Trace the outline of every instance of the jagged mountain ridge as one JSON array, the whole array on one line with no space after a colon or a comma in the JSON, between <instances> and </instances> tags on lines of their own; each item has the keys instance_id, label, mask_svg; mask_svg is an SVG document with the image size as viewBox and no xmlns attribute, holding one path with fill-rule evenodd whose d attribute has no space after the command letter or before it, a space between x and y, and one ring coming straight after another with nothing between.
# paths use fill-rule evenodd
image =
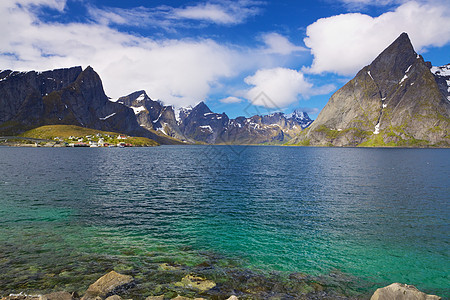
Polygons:
<instances>
[{"instance_id":1,"label":"jagged mountain ridge","mask_svg":"<svg viewBox=\"0 0 450 300\"><path fill-rule=\"evenodd\" d=\"M370 64L358 72L356 76L333 95L312 125L289 143L293 144L331 146L449 146L450 103L447 99L448 95L448 86L430 72L430 65L424 62L423 58L415 52L407 34L403 33Z\"/></svg>"},{"instance_id":2,"label":"jagged mountain ridge","mask_svg":"<svg viewBox=\"0 0 450 300\"><path fill-rule=\"evenodd\" d=\"M106 131L113 131L131 135L147 137L162 143L175 143L172 139L158 135L143 128L138 124L132 109L124 105L111 102L105 94L101 80L97 73L89 66L84 70L80 67L41 72L20 72L8 70L0 71L0 134L12 135L21 133L29 129L45 125L74 125Z\"/></svg>"},{"instance_id":3,"label":"jagged mountain ridge","mask_svg":"<svg viewBox=\"0 0 450 300\"><path fill-rule=\"evenodd\" d=\"M144 91L138 91L120 98L116 101L130 107L134 110L139 124L143 127L152 129L187 142L202 142L210 144L248 144L271 143L281 143L292 138L303 129L309 126L312 122L307 113L295 110L292 114L276 113L264 116L240 117L231 120L225 113L220 114L212 112L204 102L201 102L194 107L182 108L175 109L173 106L165 106L159 101L151 100Z\"/></svg>"},{"instance_id":4,"label":"jagged mountain ridge","mask_svg":"<svg viewBox=\"0 0 450 300\"><path fill-rule=\"evenodd\" d=\"M165 106L159 101L154 101L147 95L145 91L141 90L120 98L115 101L132 109L140 126L148 130L153 130L158 131L162 134L172 137L181 141L190 142L180 131L177 125L177 121L174 114L173 107L169 106Z\"/></svg>"},{"instance_id":5,"label":"jagged mountain ridge","mask_svg":"<svg viewBox=\"0 0 450 300\"><path fill-rule=\"evenodd\" d=\"M214 113L202 102L193 108L175 109L171 106L165 106L162 102L153 100L142 90L116 100L109 99L105 94L101 80L97 73L89 66L84 71L81 66L42 72L22 72L7 70L0 71L0 135L14 135L39 126L48 125L74 125L108 131L114 131L131 135L148 137L163 144L204 142L212 144L219 143L262 143L281 142L299 132L299 128L309 125L312 121L302 113L298 112L288 117L280 113L268 116L247 118L241 117L231 121L225 113L220 114Z\"/></svg>"}]
</instances>

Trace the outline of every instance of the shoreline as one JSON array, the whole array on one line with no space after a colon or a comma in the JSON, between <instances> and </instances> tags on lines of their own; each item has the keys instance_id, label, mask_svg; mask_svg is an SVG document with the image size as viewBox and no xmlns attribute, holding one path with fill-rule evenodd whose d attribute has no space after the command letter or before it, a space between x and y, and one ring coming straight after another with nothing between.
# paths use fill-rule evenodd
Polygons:
<instances>
[{"instance_id":1,"label":"shoreline","mask_svg":"<svg viewBox=\"0 0 450 300\"><path fill-rule=\"evenodd\" d=\"M196 300L219 299L229 300L250 299L302 299L306 300L335 299L339 300L350 299L368 299L369 295L349 296L326 291L317 283L311 283L304 285L302 290L297 290L292 294L287 294L283 295L277 292L277 286L263 294L251 293L245 293L235 290L225 292L221 292L218 288L219 284L205 277L193 274L186 275L177 282L171 283L172 287L170 290L159 289L140 293L133 293L133 289L140 283L131 275L125 275L112 270L99 278L93 283L81 294L75 291L55 290L48 293L31 293L21 292L17 294L11 293L6 296L0 296L0 300L116 300L129 299L162 300L166 299L177 300L187 300L191 299ZM419 299L436 300L441 300L442 296L430 295L422 292L412 285L398 283L394 283L387 286L377 288L373 293L369 300L388 300L392 299L401 300ZM167 264L162 264L166 271L173 271L177 269L175 266L171 266ZM256 289L265 287L261 286Z\"/></svg>"}]
</instances>

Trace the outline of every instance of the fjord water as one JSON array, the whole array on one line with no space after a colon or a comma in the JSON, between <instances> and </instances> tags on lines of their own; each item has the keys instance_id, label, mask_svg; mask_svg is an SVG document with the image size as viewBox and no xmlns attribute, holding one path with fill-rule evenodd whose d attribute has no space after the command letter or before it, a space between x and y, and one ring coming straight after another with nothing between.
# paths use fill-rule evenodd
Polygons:
<instances>
[{"instance_id":1,"label":"fjord water","mask_svg":"<svg viewBox=\"0 0 450 300\"><path fill-rule=\"evenodd\" d=\"M322 278L340 276L341 290L352 289L368 294L377 287L396 282L414 284L420 289L446 297L449 293L450 151L446 149L393 149L315 148L257 146L162 146L150 148L0 148L0 292L17 292L28 289L62 289L70 287L82 291L104 271L100 266L102 261L113 265L109 268L130 273L132 268L154 268L153 264L165 262L194 267L213 255L218 268L226 265L255 271L288 273L301 272ZM75 282L63 279L68 277L78 278Z\"/></svg>"}]
</instances>

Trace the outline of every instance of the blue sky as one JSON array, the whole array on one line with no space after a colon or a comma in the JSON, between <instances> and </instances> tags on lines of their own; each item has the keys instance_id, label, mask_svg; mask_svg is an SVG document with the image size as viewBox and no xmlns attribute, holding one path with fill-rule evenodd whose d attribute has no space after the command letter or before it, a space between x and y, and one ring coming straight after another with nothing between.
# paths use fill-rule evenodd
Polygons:
<instances>
[{"instance_id":1,"label":"blue sky","mask_svg":"<svg viewBox=\"0 0 450 300\"><path fill-rule=\"evenodd\" d=\"M43 0L2 0L0 4L0 69L43 70L80 65L84 67L90 65L101 75L107 95L116 98L144 88L151 98L176 106L188 106L204 100L213 111L227 113L230 117L249 116L254 113L267 113L280 110L288 113L297 108L302 108L314 118L335 91L355 75L357 71L369 63L402 32L408 33L416 50L435 65L450 63L450 2L445 0L360 0L274 1L252 0L159 1Z\"/></svg>"}]
</instances>

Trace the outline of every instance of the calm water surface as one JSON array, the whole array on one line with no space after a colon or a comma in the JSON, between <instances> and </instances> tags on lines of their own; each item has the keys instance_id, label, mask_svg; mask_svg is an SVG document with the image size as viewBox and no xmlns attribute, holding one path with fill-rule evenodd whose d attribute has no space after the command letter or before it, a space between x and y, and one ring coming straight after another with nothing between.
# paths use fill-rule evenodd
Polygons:
<instances>
[{"instance_id":1,"label":"calm water surface","mask_svg":"<svg viewBox=\"0 0 450 300\"><path fill-rule=\"evenodd\" d=\"M136 266L154 268L153 264L163 262L195 266L214 256L216 266L230 266L269 273L275 271L282 273L304 272L313 276L340 276L343 287L369 293L378 286L398 282L413 284L423 290L448 297L450 289L449 271L450 267L450 207L450 149L382 149L219 146L162 146L153 148L96 149L74 148L0 148L0 287L0 292L18 292L22 289L51 289L69 287L81 290L104 270L100 267L102 259L114 264L112 268L126 273ZM77 282L58 283L55 278L73 277L75 273L85 276ZM101 262L92 264L92 256Z\"/></svg>"}]
</instances>

